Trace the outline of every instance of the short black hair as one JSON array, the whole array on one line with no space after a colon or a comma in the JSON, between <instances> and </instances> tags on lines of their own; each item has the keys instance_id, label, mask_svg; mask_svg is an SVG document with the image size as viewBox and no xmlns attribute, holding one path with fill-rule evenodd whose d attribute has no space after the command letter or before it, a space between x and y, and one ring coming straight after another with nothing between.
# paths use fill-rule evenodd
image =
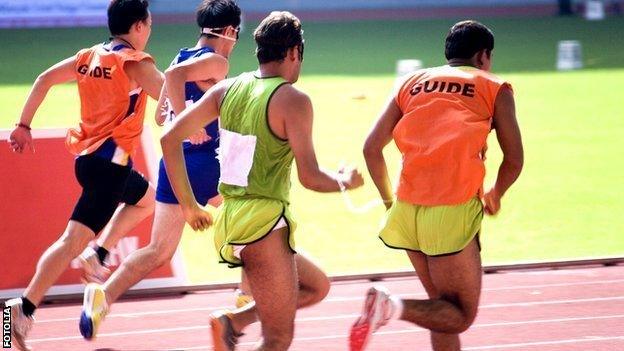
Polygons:
<instances>
[{"instance_id":1,"label":"short black hair","mask_svg":"<svg viewBox=\"0 0 624 351\"><path fill-rule=\"evenodd\" d=\"M149 16L148 6L149 6L148 0L112 0L109 5L107 13L108 17L108 25L110 33L114 36L119 35L128 34L132 25L140 21L145 22Z\"/></svg>"},{"instance_id":2,"label":"short black hair","mask_svg":"<svg viewBox=\"0 0 624 351\"><path fill-rule=\"evenodd\" d=\"M201 28L223 28L230 26L237 28L241 23L241 10L234 0L203 0L198 7L196 11L196 19L197 25ZM211 38L216 36L205 33L201 34L207 37ZM222 32L222 30L216 32Z\"/></svg>"},{"instance_id":3,"label":"short black hair","mask_svg":"<svg viewBox=\"0 0 624 351\"><path fill-rule=\"evenodd\" d=\"M484 25L474 20L468 20L459 22L452 26L446 37L445 48L445 55L447 60L456 59L468 59L472 57L481 50L485 50L489 56L494 48L494 36L491 30Z\"/></svg>"},{"instance_id":4,"label":"short black hair","mask_svg":"<svg viewBox=\"0 0 624 351\"><path fill-rule=\"evenodd\" d=\"M260 64L276 61L282 61L286 56L288 50L294 47L303 45L303 32L300 20L290 12L284 11L282 12L274 11L260 23L254 32L254 38L257 44L256 55Z\"/></svg>"}]
</instances>

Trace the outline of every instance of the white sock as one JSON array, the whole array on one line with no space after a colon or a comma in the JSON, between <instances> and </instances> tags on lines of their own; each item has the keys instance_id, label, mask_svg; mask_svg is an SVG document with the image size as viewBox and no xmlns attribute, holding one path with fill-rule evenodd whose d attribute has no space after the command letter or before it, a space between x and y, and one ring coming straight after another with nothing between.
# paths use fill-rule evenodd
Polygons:
<instances>
[{"instance_id":1,"label":"white sock","mask_svg":"<svg viewBox=\"0 0 624 351\"><path fill-rule=\"evenodd\" d=\"M393 306L393 311L390 317L390 319L392 319L399 320L401 317L403 313L404 305L403 300L399 297L395 295L390 295L389 298Z\"/></svg>"}]
</instances>

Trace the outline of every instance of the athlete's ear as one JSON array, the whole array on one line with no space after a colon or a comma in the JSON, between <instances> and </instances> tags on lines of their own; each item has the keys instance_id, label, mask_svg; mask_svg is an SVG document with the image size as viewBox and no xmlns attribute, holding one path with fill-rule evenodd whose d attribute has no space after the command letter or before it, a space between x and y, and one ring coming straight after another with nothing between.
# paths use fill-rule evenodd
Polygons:
<instances>
[{"instance_id":1,"label":"athlete's ear","mask_svg":"<svg viewBox=\"0 0 624 351\"><path fill-rule=\"evenodd\" d=\"M240 28L237 28L231 25L227 27L227 32L226 36L228 36L232 38L235 38L237 42L239 39Z\"/></svg>"},{"instance_id":2,"label":"athlete's ear","mask_svg":"<svg viewBox=\"0 0 624 351\"><path fill-rule=\"evenodd\" d=\"M299 55L298 53L297 46L295 46L287 50L287 56L290 61L295 61L299 59L298 56Z\"/></svg>"},{"instance_id":3,"label":"athlete's ear","mask_svg":"<svg viewBox=\"0 0 624 351\"><path fill-rule=\"evenodd\" d=\"M151 20L149 18L144 21L142 21L140 20L134 23L133 26L136 32L140 33L143 31L147 30L149 27L149 22L147 21Z\"/></svg>"},{"instance_id":4,"label":"athlete's ear","mask_svg":"<svg viewBox=\"0 0 624 351\"><path fill-rule=\"evenodd\" d=\"M486 51L487 59L491 61L492 59L493 54L493 50L484 50Z\"/></svg>"},{"instance_id":5,"label":"athlete's ear","mask_svg":"<svg viewBox=\"0 0 624 351\"><path fill-rule=\"evenodd\" d=\"M493 51L484 49L484 50L479 51L477 54L477 67L483 70L488 71L491 69L491 64L492 52Z\"/></svg>"},{"instance_id":6,"label":"athlete's ear","mask_svg":"<svg viewBox=\"0 0 624 351\"><path fill-rule=\"evenodd\" d=\"M492 64L493 50L484 50L484 55L483 59L487 67L486 70L490 71Z\"/></svg>"},{"instance_id":7,"label":"athlete's ear","mask_svg":"<svg viewBox=\"0 0 624 351\"><path fill-rule=\"evenodd\" d=\"M482 69L485 64L485 60L486 50L479 50L473 57L474 63L476 67Z\"/></svg>"},{"instance_id":8,"label":"athlete's ear","mask_svg":"<svg viewBox=\"0 0 624 351\"><path fill-rule=\"evenodd\" d=\"M143 21L138 20L140 21L135 22L132 26L132 28L138 33L142 33L140 32L144 29L145 25L143 22Z\"/></svg>"}]
</instances>

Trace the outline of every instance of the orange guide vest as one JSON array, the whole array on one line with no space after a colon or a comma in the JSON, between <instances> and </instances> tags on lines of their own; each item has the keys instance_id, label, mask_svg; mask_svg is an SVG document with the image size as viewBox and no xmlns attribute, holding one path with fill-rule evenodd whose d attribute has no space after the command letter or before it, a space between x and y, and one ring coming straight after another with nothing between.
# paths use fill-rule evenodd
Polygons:
<instances>
[{"instance_id":1,"label":"orange guide vest","mask_svg":"<svg viewBox=\"0 0 624 351\"><path fill-rule=\"evenodd\" d=\"M81 121L78 129L70 129L67 134L66 144L71 153L78 155L92 153L108 138L112 138L119 148L130 155L134 152L139 142L142 131L147 99L147 94L140 88L131 91L131 81L123 69L126 62L132 61L153 60L149 54L124 47L118 51L108 50L104 45L100 44L90 48L79 51L76 56L75 71L81 103Z\"/></svg>"},{"instance_id":2,"label":"orange guide vest","mask_svg":"<svg viewBox=\"0 0 624 351\"><path fill-rule=\"evenodd\" d=\"M474 196L481 195L485 173L484 163L487 137L491 129L495 101L501 86L509 84L488 72L471 67L458 67L442 66L418 71L403 84L394 99L403 114L393 131L393 138L402 155L402 169L397 194L399 200L418 205L431 206L462 204Z\"/></svg>"}]
</instances>

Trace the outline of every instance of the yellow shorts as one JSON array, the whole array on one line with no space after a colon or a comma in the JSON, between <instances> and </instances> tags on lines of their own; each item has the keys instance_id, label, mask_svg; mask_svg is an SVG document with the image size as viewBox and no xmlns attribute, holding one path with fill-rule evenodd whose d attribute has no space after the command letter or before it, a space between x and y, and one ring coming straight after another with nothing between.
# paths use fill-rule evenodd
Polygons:
<instances>
[{"instance_id":1,"label":"yellow shorts","mask_svg":"<svg viewBox=\"0 0 624 351\"><path fill-rule=\"evenodd\" d=\"M435 256L451 254L462 251L480 231L483 214L482 202L476 197L463 204L451 206L425 206L415 205L400 201L396 201L386 214L379 237L389 248L419 251L430 256Z\"/></svg>"},{"instance_id":2,"label":"yellow shorts","mask_svg":"<svg viewBox=\"0 0 624 351\"><path fill-rule=\"evenodd\" d=\"M215 219L215 229L214 240L216 249L219 254L221 263L226 263L231 267L243 266L240 257L240 253L244 247L262 239L285 221L289 231L289 246L294 253L295 246L294 235L296 224L292 217L288 205L281 201L270 199L261 198L247 199L229 198L224 200L221 208Z\"/></svg>"}]
</instances>

